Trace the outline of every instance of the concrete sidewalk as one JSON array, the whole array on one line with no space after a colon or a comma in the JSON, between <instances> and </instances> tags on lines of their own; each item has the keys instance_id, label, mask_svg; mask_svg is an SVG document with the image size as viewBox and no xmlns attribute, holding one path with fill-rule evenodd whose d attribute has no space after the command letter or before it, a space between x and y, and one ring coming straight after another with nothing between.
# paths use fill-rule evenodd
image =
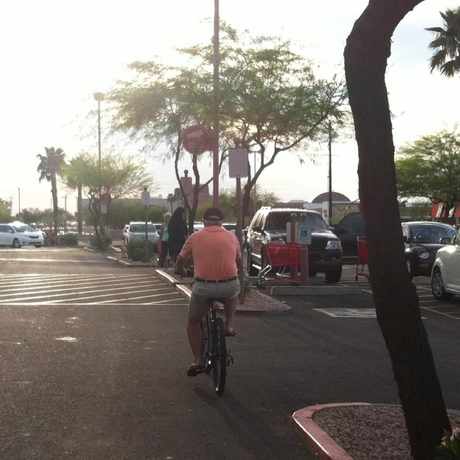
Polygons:
<instances>
[{"instance_id":1,"label":"concrete sidewalk","mask_svg":"<svg viewBox=\"0 0 460 460\"><path fill-rule=\"evenodd\" d=\"M286 312L292 309L286 303L277 300L261 292L257 288L252 288L246 297L244 304L238 304L236 311L242 313L246 312L249 313L254 312L265 313ZM154 270L158 275L172 284L176 285L176 287L189 297L191 296L191 288L192 278L181 278L174 274L174 270L170 267L169 269L164 268Z\"/></svg>"}]
</instances>

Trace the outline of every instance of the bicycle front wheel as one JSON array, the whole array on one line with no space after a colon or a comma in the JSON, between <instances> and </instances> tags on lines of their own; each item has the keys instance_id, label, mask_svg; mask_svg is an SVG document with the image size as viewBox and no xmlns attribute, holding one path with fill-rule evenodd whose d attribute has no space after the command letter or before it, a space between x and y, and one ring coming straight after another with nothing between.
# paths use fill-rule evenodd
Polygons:
<instances>
[{"instance_id":1,"label":"bicycle front wheel","mask_svg":"<svg viewBox=\"0 0 460 460\"><path fill-rule=\"evenodd\" d=\"M223 394L225 387L226 378L227 356L225 337L224 324L222 318L216 318L214 325L214 353L214 360L212 372L213 380L216 392L219 396Z\"/></svg>"}]
</instances>

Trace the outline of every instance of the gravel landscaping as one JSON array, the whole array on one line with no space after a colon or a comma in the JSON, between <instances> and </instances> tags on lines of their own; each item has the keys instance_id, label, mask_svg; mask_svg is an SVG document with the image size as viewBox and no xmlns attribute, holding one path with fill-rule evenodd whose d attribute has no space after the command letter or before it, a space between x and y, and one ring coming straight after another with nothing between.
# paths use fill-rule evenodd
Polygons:
<instances>
[{"instance_id":1,"label":"gravel landscaping","mask_svg":"<svg viewBox=\"0 0 460 460\"><path fill-rule=\"evenodd\" d=\"M386 460L411 460L410 450L404 418L401 408L395 405L372 404L367 406L345 406L325 408L315 413L312 419L355 460L369 460L373 459ZM449 414L453 425L460 426L460 413L456 411Z\"/></svg>"}]
</instances>

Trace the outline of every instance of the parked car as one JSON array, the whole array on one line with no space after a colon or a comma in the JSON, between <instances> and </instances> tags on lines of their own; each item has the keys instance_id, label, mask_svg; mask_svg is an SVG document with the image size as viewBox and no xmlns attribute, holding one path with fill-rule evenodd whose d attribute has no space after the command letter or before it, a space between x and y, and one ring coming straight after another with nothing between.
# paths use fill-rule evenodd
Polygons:
<instances>
[{"instance_id":1,"label":"parked car","mask_svg":"<svg viewBox=\"0 0 460 460\"><path fill-rule=\"evenodd\" d=\"M126 242L128 245L130 241L137 240L145 240L146 224L145 222L130 222L126 234ZM159 239L159 234L154 225L150 221L147 224L147 237L149 241L156 243Z\"/></svg>"},{"instance_id":2,"label":"parked car","mask_svg":"<svg viewBox=\"0 0 460 460\"><path fill-rule=\"evenodd\" d=\"M330 229L319 213L315 211L300 209L263 207L256 212L247 230L246 245L248 270L255 275L255 265L263 269L268 263L264 256L263 246L271 241L286 241L286 223L296 220L307 224L311 231L311 244L309 250L309 269L312 276L318 273L325 273L326 281L333 284L340 280L342 271L342 247L339 239Z\"/></svg>"},{"instance_id":3,"label":"parked car","mask_svg":"<svg viewBox=\"0 0 460 460\"><path fill-rule=\"evenodd\" d=\"M432 269L438 250L447 244L451 243L456 234L455 229L449 225L437 222L419 221L413 222L402 222L403 239L405 244L405 254L408 271L411 276L415 276L419 275L426 276L430 276Z\"/></svg>"},{"instance_id":4,"label":"parked car","mask_svg":"<svg viewBox=\"0 0 460 460\"><path fill-rule=\"evenodd\" d=\"M431 276L431 287L433 295L436 299L443 300L450 298L453 295L460 295L460 231L456 233L456 234L451 244L445 246L438 250L432 269Z\"/></svg>"},{"instance_id":5,"label":"parked car","mask_svg":"<svg viewBox=\"0 0 460 460\"><path fill-rule=\"evenodd\" d=\"M360 212L353 212L344 216L338 223L333 226L334 233L340 238L343 250L343 256L357 256L357 237L366 237L366 229L364 220Z\"/></svg>"},{"instance_id":6,"label":"parked car","mask_svg":"<svg viewBox=\"0 0 460 460\"><path fill-rule=\"evenodd\" d=\"M0 223L0 246L11 246L17 248L22 247L24 239L22 234L17 231L13 225L9 224L4 224Z\"/></svg>"},{"instance_id":7,"label":"parked car","mask_svg":"<svg viewBox=\"0 0 460 460\"><path fill-rule=\"evenodd\" d=\"M11 224L20 235L23 245L32 245L38 248L44 246L45 242L45 234L39 229L33 229L30 225L19 222L14 222Z\"/></svg>"},{"instance_id":8,"label":"parked car","mask_svg":"<svg viewBox=\"0 0 460 460\"><path fill-rule=\"evenodd\" d=\"M237 224L235 223L223 223L222 225L225 229L234 232L232 233L236 233Z\"/></svg>"}]
</instances>

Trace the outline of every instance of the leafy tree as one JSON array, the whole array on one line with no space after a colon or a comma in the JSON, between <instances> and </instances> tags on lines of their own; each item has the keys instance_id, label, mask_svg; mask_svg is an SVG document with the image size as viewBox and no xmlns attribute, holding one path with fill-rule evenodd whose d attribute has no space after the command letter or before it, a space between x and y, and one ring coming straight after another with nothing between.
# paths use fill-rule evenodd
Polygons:
<instances>
[{"instance_id":1,"label":"leafy tree","mask_svg":"<svg viewBox=\"0 0 460 460\"><path fill-rule=\"evenodd\" d=\"M65 164L65 153L61 148L45 147L45 155L40 154L36 155L39 159L39 164L36 171L39 172L39 181L45 180L51 183L51 189L53 204L54 226L54 231L57 236L58 228L58 206L57 183L57 176L62 174L62 170Z\"/></svg>"},{"instance_id":2,"label":"leafy tree","mask_svg":"<svg viewBox=\"0 0 460 460\"><path fill-rule=\"evenodd\" d=\"M440 13L444 23L444 27L435 27L425 29L435 33L435 38L429 45L434 51L430 64L432 71L436 69L448 77L454 76L460 69L460 7L453 9L448 9L444 12Z\"/></svg>"},{"instance_id":3,"label":"leafy tree","mask_svg":"<svg viewBox=\"0 0 460 460\"><path fill-rule=\"evenodd\" d=\"M329 81L316 78L308 61L290 50L290 44L275 38L258 37L243 42L232 28L224 26L221 48L221 73L219 87L219 112L221 136L221 151L225 153L228 147L243 146L259 155L259 165L256 171L251 171L244 189L243 209L248 212L251 191L264 170L273 163L281 152L302 147L303 143L315 139L325 128L325 122L328 118L341 116L340 108L346 98L343 84L334 80ZM213 101L212 46L197 46L180 50L190 64L180 67L162 66L155 62L135 63L130 66L137 73L132 80L121 84L110 94L115 106L114 129L123 129L150 142L159 141L169 146L175 160L175 171L178 178L177 163L180 157L182 143L181 134L183 128L196 122L211 127L214 114ZM198 157L192 156L196 184L193 210L201 184L198 168ZM226 158L222 154L220 164Z\"/></svg>"},{"instance_id":4,"label":"leafy tree","mask_svg":"<svg viewBox=\"0 0 460 460\"><path fill-rule=\"evenodd\" d=\"M0 221L3 222L7 222L11 220L11 206L10 202L7 201L0 198Z\"/></svg>"},{"instance_id":5,"label":"leafy tree","mask_svg":"<svg viewBox=\"0 0 460 460\"><path fill-rule=\"evenodd\" d=\"M413 458L420 460L433 460L435 446L439 444L444 431L449 429L450 425L427 334L422 320L415 287L409 277L405 263L397 195L392 128L385 76L387 61L391 51L391 39L395 29L408 12L424 0L369 0L368 5L356 22L348 38L344 54L346 75L350 103L353 115L359 155L359 181L361 209L366 223L368 241L370 281L372 287L378 322L388 349L407 425Z\"/></svg>"},{"instance_id":6,"label":"leafy tree","mask_svg":"<svg viewBox=\"0 0 460 460\"><path fill-rule=\"evenodd\" d=\"M101 171L99 172L97 155L82 154L79 161L69 165L65 170L66 176L76 183L80 183L87 193L89 200L89 210L94 227L97 245L103 248L109 240L104 227L110 220L111 205L112 200L122 197L139 196L144 187L151 185L152 181L150 175L146 173L145 165L131 158L125 158L120 155L107 154L102 158ZM98 192L101 188L101 198ZM105 219L102 217L105 210Z\"/></svg>"},{"instance_id":7,"label":"leafy tree","mask_svg":"<svg viewBox=\"0 0 460 460\"><path fill-rule=\"evenodd\" d=\"M400 158L396 162L399 196L407 198L412 197L422 197L447 203L449 210L460 198L460 184L458 180L460 176L460 135L455 132L442 131L436 134L428 135L403 148L399 152Z\"/></svg>"},{"instance_id":8,"label":"leafy tree","mask_svg":"<svg viewBox=\"0 0 460 460\"><path fill-rule=\"evenodd\" d=\"M109 218L109 224L111 227L120 228L131 221L143 221L147 218L150 222L163 222L163 217L165 210L155 206L148 207L147 210L141 200L123 199L117 199L112 202L110 215Z\"/></svg>"}]
</instances>

